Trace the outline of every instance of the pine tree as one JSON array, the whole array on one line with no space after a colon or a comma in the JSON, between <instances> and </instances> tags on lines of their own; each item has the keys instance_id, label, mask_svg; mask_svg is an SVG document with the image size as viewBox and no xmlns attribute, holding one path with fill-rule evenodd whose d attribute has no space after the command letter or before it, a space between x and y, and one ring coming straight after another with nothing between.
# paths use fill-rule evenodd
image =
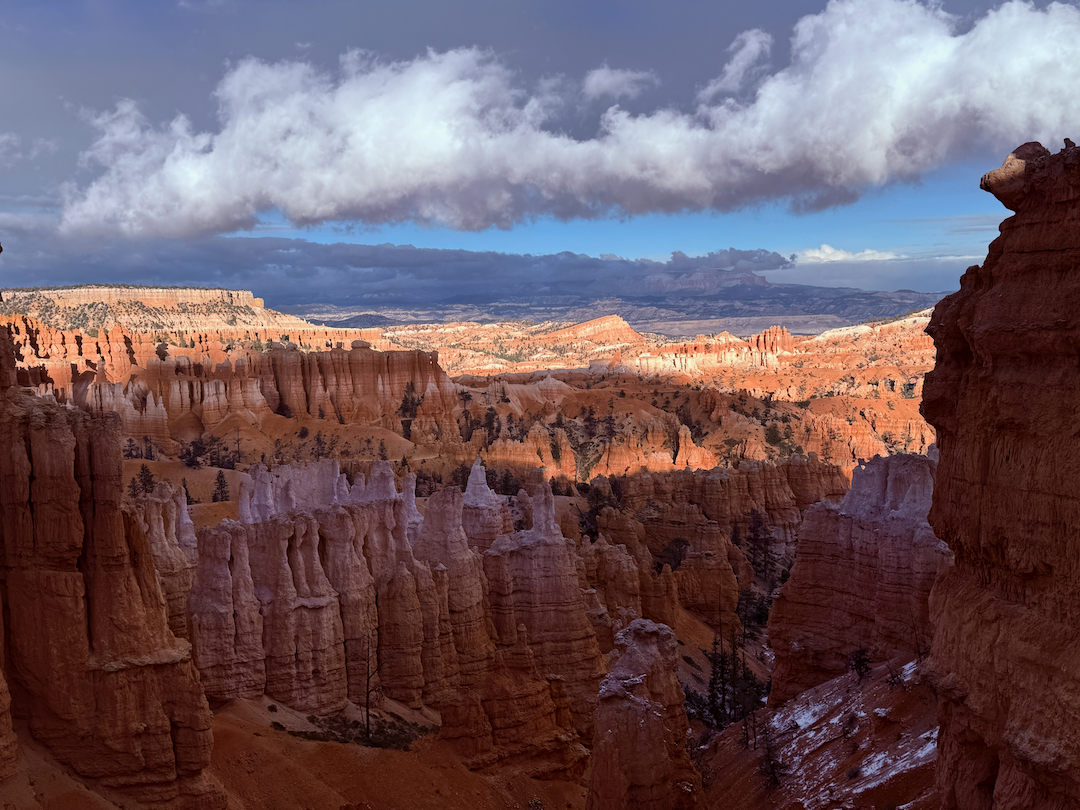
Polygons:
<instances>
[{"instance_id":1,"label":"pine tree","mask_svg":"<svg viewBox=\"0 0 1080 810\"><path fill-rule=\"evenodd\" d=\"M718 633L713 638L712 651L705 654L711 664L711 670L708 684L707 699L708 708L713 720L713 725L717 728L724 728L728 723L727 701L726 697L729 685L727 676L728 664L728 657L722 647Z\"/></svg>"},{"instance_id":2,"label":"pine tree","mask_svg":"<svg viewBox=\"0 0 1080 810\"><path fill-rule=\"evenodd\" d=\"M146 464L142 464L137 477L139 491L144 494L149 494L153 492L156 483L154 475Z\"/></svg>"},{"instance_id":3,"label":"pine tree","mask_svg":"<svg viewBox=\"0 0 1080 810\"><path fill-rule=\"evenodd\" d=\"M212 502L226 502L230 500L230 495L227 480L223 470L219 470L215 482L215 486L212 495Z\"/></svg>"},{"instance_id":4,"label":"pine tree","mask_svg":"<svg viewBox=\"0 0 1080 810\"><path fill-rule=\"evenodd\" d=\"M772 538L765 515L757 509L752 509L750 513L750 523L747 541L751 555L751 561L756 573L760 575L764 581L769 582L771 577L771 548Z\"/></svg>"}]
</instances>

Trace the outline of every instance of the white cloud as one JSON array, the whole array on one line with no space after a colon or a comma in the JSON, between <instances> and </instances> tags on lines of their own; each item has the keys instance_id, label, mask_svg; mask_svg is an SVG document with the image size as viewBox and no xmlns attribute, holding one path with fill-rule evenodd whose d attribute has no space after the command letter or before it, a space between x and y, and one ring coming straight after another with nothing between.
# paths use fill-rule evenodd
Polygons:
<instances>
[{"instance_id":1,"label":"white cloud","mask_svg":"<svg viewBox=\"0 0 1080 810\"><path fill-rule=\"evenodd\" d=\"M851 252L833 247L824 243L820 248L814 248L803 250L796 254L797 262L801 264L815 264L841 262L861 262L884 261L905 257L899 254L868 249L858 252Z\"/></svg>"},{"instance_id":2,"label":"white cloud","mask_svg":"<svg viewBox=\"0 0 1080 810\"><path fill-rule=\"evenodd\" d=\"M769 56L773 42L772 36L761 29L750 29L739 34L728 49L732 56L720 76L712 80L698 95L698 101L706 105L718 95L738 92L748 80L765 72L761 60Z\"/></svg>"},{"instance_id":3,"label":"white cloud","mask_svg":"<svg viewBox=\"0 0 1080 810\"><path fill-rule=\"evenodd\" d=\"M651 72L609 68L606 64L586 74L582 87L582 94L589 100L608 97L618 100L620 98L636 98L642 91L658 83L657 77Z\"/></svg>"},{"instance_id":4,"label":"white cloud","mask_svg":"<svg viewBox=\"0 0 1080 810\"><path fill-rule=\"evenodd\" d=\"M196 132L185 116L155 127L130 100L93 119L100 137L82 157L103 170L87 187L68 187L62 227L69 233L117 232L131 236L182 236L250 228L258 212L276 208L296 224L357 219L373 223L410 220L467 229L509 225L542 213L564 218L708 209L728 210L770 199L786 199L796 211L853 201L865 188L912 177L979 147L1006 151L1031 138L1053 145L1077 130L1080 102L1069 66L1080 63L1080 9L1056 2L1043 9L1015 0L993 9L962 34L941 7L908 0L832 0L823 12L800 19L793 34L791 65L761 78L751 100L722 99L686 113L667 107L640 116L612 106L594 137L578 141L561 132L556 115L566 108L565 88L552 81L530 92L499 60L479 49L461 49L390 64L350 53L333 76L302 61L243 61L229 71L217 88L220 124L215 132ZM762 40L746 34L718 81L741 87L762 53ZM609 95L641 86L623 76L623 82L605 79Z\"/></svg>"}]
</instances>

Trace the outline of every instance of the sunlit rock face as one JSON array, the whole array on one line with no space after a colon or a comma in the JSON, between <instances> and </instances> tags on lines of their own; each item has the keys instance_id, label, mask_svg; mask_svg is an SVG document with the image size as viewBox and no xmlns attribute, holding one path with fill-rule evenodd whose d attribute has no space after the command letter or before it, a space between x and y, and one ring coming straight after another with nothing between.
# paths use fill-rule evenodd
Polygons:
<instances>
[{"instance_id":1,"label":"sunlit rock face","mask_svg":"<svg viewBox=\"0 0 1080 810\"><path fill-rule=\"evenodd\" d=\"M950 564L951 552L933 533L927 521L933 491L935 462L924 456L903 455L877 458L855 471L851 490L839 504L826 501L810 508L798 530L799 540L795 565L770 613L769 639L776 656L769 702L774 705L845 672L852 652L865 647L874 660L909 659L928 652L932 634L928 613L928 597L939 570Z\"/></svg>"},{"instance_id":2,"label":"sunlit rock face","mask_svg":"<svg viewBox=\"0 0 1080 810\"><path fill-rule=\"evenodd\" d=\"M928 330L937 345L937 367L926 379L923 408L927 420L937 429L940 458L930 523L955 552L955 564L938 581L930 604L935 631L932 662L942 703L939 784L946 808L1069 808L1080 806L1080 736L1076 733L1080 695L1080 547L1075 534L1080 522L1080 446L1075 437L1080 400L1076 348L1080 343L1080 149L1069 147L1055 154L1031 142L1015 150L1001 168L984 176L982 185L1016 214L1004 221L983 265L967 269L959 291L939 303Z\"/></svg>"}]
</instances>

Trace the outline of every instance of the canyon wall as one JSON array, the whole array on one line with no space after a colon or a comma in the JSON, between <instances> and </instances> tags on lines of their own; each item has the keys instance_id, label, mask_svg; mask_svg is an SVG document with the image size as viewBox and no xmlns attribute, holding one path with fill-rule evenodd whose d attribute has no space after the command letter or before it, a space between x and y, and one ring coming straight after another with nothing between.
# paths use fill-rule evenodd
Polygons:
<instances>
[{"instance_id":1,"label":"canyon wall","mask_svg":"<svg viewBox=\"0 0 1080 810\"><path fill-rule=\"evenodd\" d=\"M1073 439L1080 396L1076 383L1076 347L1080 340L1080 149L1070 146L1054 155L1037 143L1027 143L1010 155L1001 168L983 177L982 186L1016 214L1004 221L983 265L969 268L961 280L961 289L937 306L929 330L938 349L938 364L925 383L923 412L939 433L940 459L930 523L956 554L956 563L935 586L931 605L935 629L932 663L942 703L938 782L946 808L1010 810L1022 808L1064 809L1080 806L1080 737L1076 734L1080 688L1080 657L1077 645L1080 622L1080 548L1074 536L1080 521L1080 447Z\"/></svg>"},{"instance_id":2,"label":"canyon wall","mask_svg":"<svg viewBox=\"0 0 1080 810\"><path fill-rule=\"evenodd\" d=\"M107 792L157 808L225 808L225 795L207 772L212 745L211 714L192 661L190 644L171 631L169 603L156 570L153 543L142 523L120 509L122 491L119 423L116 417L101 419L51 403L12 386L0 392L0 542L3 548L4 636L6 643L4 675L12 695L11 710L27 721L30 733L83 779ZM12 743L8 718L0 722L0 769L10 773ZM7 330L0 328L0 356L12 356ZM11 381L10 365L5 364L4 381Z\"/></svg>"},{"instance_id":3,"label":"canyon wall","mask_svg":"<svg viewBox=\"0 0 1080 810\"><path fill-rule=\"evenodd\" d=\"M260 472L242 510L248 523L228 521L198 532L198 565L189 601L194 656L208 696L217 701L265 694L297 710L319 714L336 712L350 700L363 706L374 683L389 697L416 709L428 706L443 713L443 733L474 768L511 762L537 776L580 775L586 753L579 740L590 737L598 683L606 668L585 608L571 541L564 538L555 523L550 490L543 486L529 505L528 529L501 535L485 550L472 546L462 522L466 499L456 487L439 490L427 501L427 517L410 536L414 501L396 491L390 463L377 462L366 482L359 474L351 487L330 480L337 471L336 462L325 462L298 476ZM473 482L471 525L494 525L478 513L488 510L498 516L507 508ZM307 478L313 490L326 489L322 507L289 486L297 478Z\"/></svg>"},{"instance_id":4,"label":"canyon wall","mask_svg":"<svg viewBox=\"0 0 1080 810\"><path fill-rule=\"evenodd\" d=\"M258 331L239 330L235 339L214 331L191 336L192 348L163 344L148 333L130 333L118 325L95 336L52 329L26 316L3 318L14 338L19 383L99 415L110 412L119 413L124 435L149 439L168 454L176 454L181 443L217 426L231 416L254 426L275 412L300 417L322 417L343 423L376 425L401 433L401 409L407 386L419 399L412 428L435 444L445 435L451 441L460 441L453 413L457 388L439 366L437 354L421 352L376 352L364 340L351 340L349 349L342 348L348 333L314 329L310 336L293 332L293 338L331 347L323 351L301 351L293 345L268 342L266 351L240 347L239 341L258 339Z\"/></svg>"},{"instance_id":5,"label":"canyon wall","mask_svg":"<svg viewBox=\"0 0 1080 810\"><path fill-rule=\"evenodd\" d=\"M770 611L768 634L775 657L770 704L779 704L810 688L846 672L851 653L864 647L874 661L921 656L928 652L932 634L928 613L928 597L938 572L951 562L951 552L933 533L927 521L933 491L935 462L923 456L878 457L854 471L851 491L839 503L824 501L809 508L798 530L798 549L790 577Z\"/></svg>"}]
</instances>

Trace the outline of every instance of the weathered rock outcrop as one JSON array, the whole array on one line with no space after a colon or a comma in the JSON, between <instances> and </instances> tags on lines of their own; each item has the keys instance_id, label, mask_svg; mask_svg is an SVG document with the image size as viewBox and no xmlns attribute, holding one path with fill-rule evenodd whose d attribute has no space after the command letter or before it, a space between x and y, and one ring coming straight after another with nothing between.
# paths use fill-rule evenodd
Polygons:
<instances>
[{"instance_id":1,"label":"weathered rock outcrop","mask_svg":"<svg viewBox=\"0 0 1080 810\"><path fill-rule=\"evenodd\" d=\"M597 688L606 668L589 618L579 581L573 541L564 538L555 521L553 497L548 487L540 486L531 500L530 528L500 537L484 553L484 569L487 577L492 618L500 646L516 645L519 625L524 627L541 673L562 678L570 703L575 727L587 740L591 735Z\"/></svg>"},{"instance_id":2,"label":"weathered rock outcrop","mask_svg":"<svg viewBox=\"0 0 1080 810\"><path fill-rule=\"evenodd\" d=\"M1076 735L1080 697L1080 547L1074 538L1080 521L1080 447L1073 437L1080 400L1076 379L1076 346L1080 341L1080 149L1070 146L1055 155L1033 142L1016 149L1001 168L983 177L982 185L1016 213L1004 221L983 265L969 268L961 280L961 289L938 304L928 330L937 345L938 364L926 381L923 407L927 420L938 430L940 458L930 523L955 552L955 564L937 583L930 603L935 629L932 662L942 703L938 784L946 808L1010 810L1024 808L1059 810L1080 806L1080 736Z\"/></svg>"},{"instance_id":3,"label":"weathered rock outcrop","mask_svg":"<svg viewBox=\"0 0 1080 810\"><path fill-rule=\"evenodd\" d=\"M131 511L150 544L161 588L168 605L168 620L170 629L177 638L189 639L187 601L194 580L197 558L195 530L187 509L186 496L182 487L163 481L157 483L152 493L140 495L131 505Z\"/></svg>"},{"instance_id":4,"label":"weathered rock outcrop","mask_svg":"<svg viewBox=\"0 0 1080 810\"><path fill-rule=\"evenodd\" d=\"M407 386L419 399L413 426L433 435L429 439L458 436L452 413L457 402L456 387L439 366L437 352L379 352L347 330L315 330L305 352L292 343L273 343L263 352L260 331L239 329L235 335L199 334L193 348L161 343L148 334L130 333L118 325L94 335L52 329L24 315L2 319L14 331L20 382L97 414L119 412L124 435L149 438L168 453L176 453L179 443L221 424L229 415L254 425L275 412L302 417L320 415L348 423L374 424L401 432L401 409Z\"/></svg>"},{"instance_id":5,"label":"weathered rock outcrop","mask_svg":"<svg viewBox=\"0 0 1080 810\"><path fill-rule=\"evenodd\" d=\"M511 511L505 497L498 495L488 487L484 468L478 457L471 469L463 501L462 514L462 524L470 545L482 550L486 550L499 535L511 533L513 529L513 521Z\"/></svg>"},{"instance_id":6,"label":"weathered rock outcrop","mask_svg":"<svg viewBox=\"0 0 1080 810\"><path fill-rule=\"evenodd\" d=\"M704 797L700 775L691 762L686 746L689 726L683 706L683 691L675 675L676 640L669 627L638 618L615 636L618 658L612 670L601 684L594 734L592 773L586 807L590 810L677 810L704 807Z\"/></svg>"},{"instance_id":7,"label":"weathered rock outcrop","mask_svg":"<svg viewBox=\"0 0 1080 810\"><path fill-rule=\"evenodd\" d=\"M190 645L171 632L166 598L155 565L155 550L139 521L119 509L122 495L119 420L96 419L11 388L0 394L0 540L4 551L6 675L19 714L27 718L30 732L60 760L86 780L154 808L224 808L225 795L207 773L212 745L211 715L191 659ZM11 737L0 731L0 763L10 765Z\"/></svg>"},{"instance_id":8,"label":"weathered rock outcrop","mask_svg":"<svg viewBox=\"0 0 1080 810\"><path fill-rule=\"evenodd\" d=\"M554 562L523 550L509 555L520 564L502 580L514 614L512 632L498 632L489 598L489 578L480 552L471 546L462 524L464 497L456 487L439 490L429 499L422 524L412 499L397 492L390 463L377 462L366 480L359 474L350 489L338 475L336 462L259 471L246 509L253 523L226 522L198 532L198 569L189 603L194 652L206 692L215 701L266 694L295 709L320 714L336 711L348 700L364 706L371 686L378 684L385 695L415 708L430 707L442 712L443 734L475 769L506 763L537 776L579 776L586 755L575 730L575 720L593 707L601 663L586 613L566 538L551 536L551 516L539 516L540 539L554 548ZM318 491L333 501L326 508L310 508ZM485 474L478 465L474 496ZM536 573L543 567L554 586ZM292 489L307 474L310 481Z\"/></svg>"},{"instance_id":9,"label":"weathered rock outcrop","mask_svg":"<svg viewBox=\"0 0 1080 810\"><path fill-rule=\"evenodd\" d=\"M931 505L935 463L923 456L878 457L855 471L851 490L840 503L823 502L810 508L798 530L799 540L795 564L769 615L769 639L776 656L769 702L775 705L845 672L852 652L863 646L874 660L910 658L927 653L932 634L928 613L928 597L938 572L949 564L952 555L933 533L925 517Z\"/></svg>"}]
</instances>

